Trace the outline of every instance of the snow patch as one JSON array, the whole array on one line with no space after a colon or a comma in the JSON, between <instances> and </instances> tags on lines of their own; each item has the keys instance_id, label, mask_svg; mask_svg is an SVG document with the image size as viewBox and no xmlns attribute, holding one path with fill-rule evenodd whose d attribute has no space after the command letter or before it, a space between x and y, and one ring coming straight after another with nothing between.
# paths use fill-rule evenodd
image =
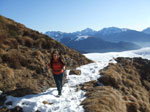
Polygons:
<instances>
[{"instance_id":1,"label":"snow patch","mask_svg":"<svg viewBox=\"0 0 150 112\"><path fill-rule=\"evenodd\" d=\"M10 106L6 106L9 108L13 108L17 106L18 106L22 107L24 112L34 112L38 110L42 112L84 112L84 110L82 106L80 105L82 101L86 98L85 96L85 92L81 90L77 90L76 88L78 85L91 80L96 80L100 77L99 72L99 70L108 65L106 63L97 62L93 63L76 68L81 70L81 74L80 76L74 75L69 75L69 70L66 71L67 77L68 82L64 84L62 94L62 96L58 98L56 97L57 93L57 89L55 88L51 88L49 89L45 92L35 95L29 95L22 97L16 97L8 96L6 102L12 101L14 103ZM46 101L53 104L52 105L44 104L41 102Z\"/></svg>"},{"instance_id":2,"label":"snow patch","mask_svg":"<svg viewBox=\"0 0 150 112\"><path fill-rule=\"evenodd\" d=\"M77 36L77 39L75 41L83 40L89 38L89 36L88 35L84 36L82 35L80 36L81 35Z\"/></svg>"},{"instance_id":3,"label":"snow patch","mask_svg":"<svg viewBox=\"0 0 150 112\"><path fill-rule=\"evenodd\" d=\"M0 95L3 93L0 89Z\"/></svg>"}]
</instances>

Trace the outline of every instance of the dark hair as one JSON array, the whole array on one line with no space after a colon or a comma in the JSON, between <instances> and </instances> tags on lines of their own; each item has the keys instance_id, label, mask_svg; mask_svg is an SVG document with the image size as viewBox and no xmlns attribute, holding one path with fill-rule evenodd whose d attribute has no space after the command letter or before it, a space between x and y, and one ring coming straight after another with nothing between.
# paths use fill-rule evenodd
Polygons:
<instances>
[{"instance_id":1,"label":"dark hair","mask_svg":"<svg viewBox=\"0 0 150 112\"><path fill-rule=\"evenodd\" d=\"M55 51L54 49L51 56L51 60L53 60L53 54L55 54L60 55L59 51L55 49Z\"/></svg>"},{"instance_id":2,"label":"dark hair","mask_svg":"<svg viewBox=\"0 0 150 112\"><path fill-rule=\"evenodd\" d=\"M52 53L52 58L53 56L53 54L55 54L59 55L59 51L58 50L54 50Z\"/></svg>"}]
</instances>

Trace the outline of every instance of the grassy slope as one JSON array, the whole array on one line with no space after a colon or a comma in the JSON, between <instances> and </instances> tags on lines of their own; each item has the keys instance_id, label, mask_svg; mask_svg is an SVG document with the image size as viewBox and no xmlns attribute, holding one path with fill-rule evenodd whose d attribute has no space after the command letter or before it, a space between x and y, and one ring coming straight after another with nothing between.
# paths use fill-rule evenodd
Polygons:
<instances>
[{"instance_id":1,"label":"grassy slope","mask_svg":"<svg viewBox=\"0 0 150 112\"><path fill-rule=\"evenodd\" d=\"M27 28L23 25L12 20L4 17L0 15L0 83L0 90L1 90L5 93L10 94L16 96L22 96L28 94L34 93L38 93L43 91L50 87L54 86L54 83L53 78L51 72L46 69L48 65L49 61L51 57L51 53L54 49L58 49L62 54L65 60L66 64L68 68L72 68L92 62L76 51L68 48L60 43L50 38L45 35L31 29Z\"/></svg>"},{"instance_id":2,"label":"grassy slope","mask_svg":"<svg viewBox=\"0 0 150 112\"><path fill-rule=\"evenodd\" d=\"M109 64L109 66L99 72L102 76L99 79L100 82L104 84L104 86L97 86L97 82L96 81L92 81L85 84L82 88L86 90L87 92L86 94L87 98L81 103L83 104L86 111L87 112L150 112L150 77L150 61L145 59L137 58L118 58L115 60L119 63L115 64Z\"/></svg>"}]
</instances>

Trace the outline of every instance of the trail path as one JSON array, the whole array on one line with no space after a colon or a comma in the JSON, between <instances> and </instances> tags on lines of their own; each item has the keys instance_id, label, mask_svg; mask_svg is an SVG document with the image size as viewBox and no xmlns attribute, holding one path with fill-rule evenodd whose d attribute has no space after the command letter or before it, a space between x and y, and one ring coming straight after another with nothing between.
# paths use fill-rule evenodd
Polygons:
<instances>
[{"instance_id":1,"label":"trail path","mask_svg":"<svg viewBox=\"0 0 150 112\"><path fill-rule=\"evenodd\" d=\"M69 74L69 70L65 71L67 72L67 77L68 82L63 86L62 96L56 98L57 92L56 88L50 88L45 92L35 95L29 95L22 97L17 98L17 97L8 96L6 102L12 101L14 103L10 106L8 106L8 108L12 108L16 106L20 106L23 108L24 112L36 112L37 110L41 112L84 112L84 110L82 106L79 104L86 98L85 96L85 92L81 90L76 91L76 86L79 84L93 80L97 80L100 77L99 70L104 68L105 67L111 62L115 63L114 58L117 57L141 57L145 58L150 59L150 48L146 48L148 49L144 49L137 51L131 51L115 53L97 53L85 54L86 57L96 62L82 66L78 68L77 69L81 70L81 74L80 76L74 75L68 75ZM45 101L52 104L44 104L43 101Z\"/></svg>"}]
</instances>

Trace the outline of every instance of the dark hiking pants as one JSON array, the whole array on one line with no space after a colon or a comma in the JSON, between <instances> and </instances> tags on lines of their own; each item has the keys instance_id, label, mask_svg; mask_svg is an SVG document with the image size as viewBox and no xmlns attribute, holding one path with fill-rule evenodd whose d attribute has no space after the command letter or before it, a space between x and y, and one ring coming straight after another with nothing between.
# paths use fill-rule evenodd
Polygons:
<instances>
[{"instance_id":1,"label":"dark hiking pants","mask_svg":"<svg viewBox=\"0 0 150 112\"><path fill-rule=\"evenodd\" d=\"M62 74L56 75L54 73L53 77L54 75L54 78L58 92L59 95L61 95L62 86L64 85L62 85L64 73L60 73Z\"/></svg>"}]
</instances>

